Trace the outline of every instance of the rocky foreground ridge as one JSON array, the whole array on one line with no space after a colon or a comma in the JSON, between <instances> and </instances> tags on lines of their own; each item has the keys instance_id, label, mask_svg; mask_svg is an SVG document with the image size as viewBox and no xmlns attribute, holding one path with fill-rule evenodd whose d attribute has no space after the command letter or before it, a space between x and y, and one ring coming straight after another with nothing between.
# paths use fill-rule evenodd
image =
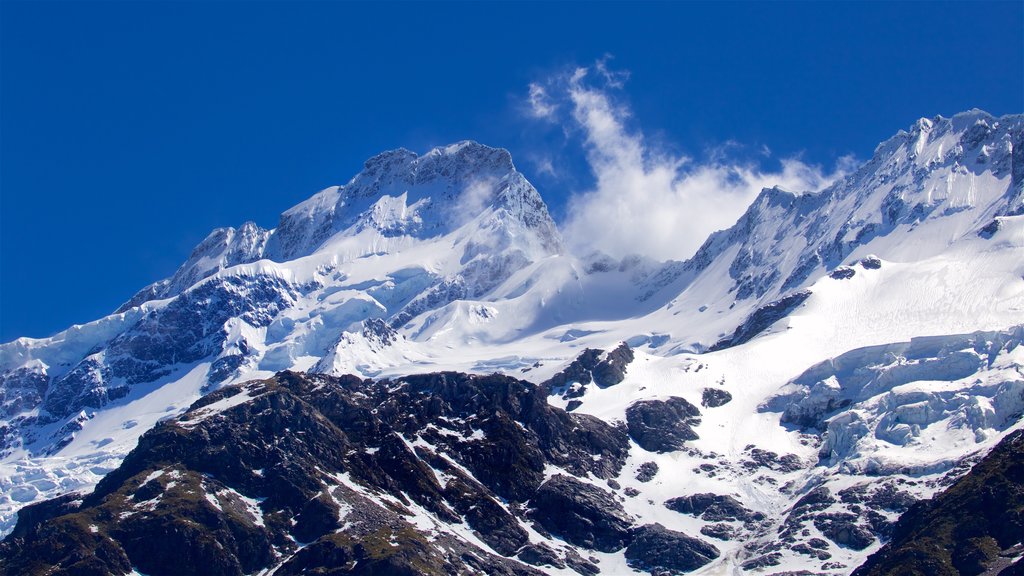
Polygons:
<instances>
[{"instance_id":1,"label":"rocky foreground ridge","mask_svg":"<svg viewBox=\"0 0 1024 576\"><path fill-rule=\"evenodd\" d=\"M227 387L196 402L184 415L163 422L142 437L138 447L88 495L70 495L27 507L0 549L0 574L212 574L473 574L611 573L594 554L622 552L629 569L656 574L679 574L697 570L720 556L714 541L737 531L773 527L774 521L725 495L689 493L679 484L680 496L664 502L668 511L716 520L727 534L705 529L695 536L635 520L621 503L638 495L615 480L625 474L654 477L657 468L624 469L631 441L665 452L681 448L700 409L679 398L636 402L626 424L615 425L548 405L547 395L564 391L564 373L539 387L510 377L439 373L379 381L284 372L269 379ZM869 507L908 510L895 525L884 523L889 542L855 574L972 574L1020 574L1024 515L1024 432L1010 434L974 468L934 499L918 502L900 490L846 490L840 501ZM817 523L843 523L822 511L837 500L819 488L802 497L780 529L791 528L793 515ZM592 385L615 385L627 348L620 348L610 362L589 362L587 352L569 369L579 381L594 373L603 375ZM831 541L813 539L801 546L827 559L830 546L858 546L857 538L874 539L869 531L852 524L830 532ZM764 454L751 468L798 466L792 459ZM724 399L713 393L706 410Z\"/></svg>"},{"instance_id":2,"label":"rocky foreground ridge","mask_svg":"<svg viewBox=\"0 0 1024 576\"><path fill-rule=\"evenodd\" d=\"M27 508L2 548L2 574L124 574L134 569L152 575L196 573L234 575L275 568L278 575L314 571L359 574L535 574L535 567L569 568L581 574L598 574L598 564L588 551L624 551L631 564L648 570L688 571L703 565L720 554L712 543L656 525L639 525L622 509L618 482L629 446L628 429L549 406L545 389L510 377L440 373L378 381L283 372L273 378L229 387L204 397L180 417L165 421L144 436L137 448L86 497L70 496Z\"/></svg>"}]
</instances>

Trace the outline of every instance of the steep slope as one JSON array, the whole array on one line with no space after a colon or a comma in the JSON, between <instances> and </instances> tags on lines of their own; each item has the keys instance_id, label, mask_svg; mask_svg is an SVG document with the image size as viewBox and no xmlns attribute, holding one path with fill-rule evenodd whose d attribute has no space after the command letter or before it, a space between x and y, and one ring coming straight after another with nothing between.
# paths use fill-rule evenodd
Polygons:
<instances>
[{"instance_id":1,"label":"steep slope","mask_svg":"<svg viewBox=\"0 0 1024 576\"><path fill-rule=\"evenodd\" d=\"M152 575L194 573L234 575L272 569L279 575L327 569L339 574L535 574L528 564L589 574L599 571L594 555L628 546L639 563L676 567L685 553L687 567L699 567L718 555L714 545L657 527L635 527L612 493L629 444L624 431L592 417L570 414L549 406L537 386L503 376L479 377L447 373L378 381L282 373L272 379L223 389L204 398L178 418L164 423L143 436L138 447L82 501L40 510L34 520L23 520L0 548L0 574L46 573L55 568L81 574L125 573L133 569ZM670 556L644 547L645 540L656 539L676 548Z\"/></svg>"},{"instance_id":2,"label":"steep slope","mask_svg":"<svg viewBox=\"0 0 1024 576\"><path fill-rule=\"evenodd\" d=\"M973 576L980 573L1020 574L1023 567L1024 541L1024 432L1019 431L1004 439L963 477L932 499L916 503L895 525L891 541L867 560L854 574L860 576L888 574Z\"/></svg>"},{"instance_id":3,"label":"steep slope","mask_svg":"<svg viewBox=\"0 0 1024 576\"><path fill-rule=\"evenodd\" d=\"M691 260L669 264L644 281L643 299L665 292L683 292L676 300L681 303L700 298L695 305L706 305L713 311L740 306L751 312L795 293L812 282L842 266L877 257L891 262L916 262L939 256L964 238L995 233L1005 218L1024 214L1024 116L993 117L975 109L949 118L923 119L877 147L873 158L852 174L817 194L802 194L775 188L765 189L732 228L712 234ZM708 296L721 298L716 303ZM713 277L710 288L704 286Z\"/></svg>"}]
</instances>

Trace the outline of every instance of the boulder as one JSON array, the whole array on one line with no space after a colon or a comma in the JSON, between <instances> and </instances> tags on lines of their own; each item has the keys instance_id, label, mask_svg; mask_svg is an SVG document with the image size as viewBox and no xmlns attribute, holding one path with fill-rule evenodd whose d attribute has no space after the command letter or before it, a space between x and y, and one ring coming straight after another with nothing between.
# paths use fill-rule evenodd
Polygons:
<instances>
[{"instance_id":1,"label":"boulder","mask_svg":"<svg viewBox=\"0 0 1024 576\"><path fill-rule=\"evenodd\" d=\"M626 550L625 556L630 565L657 574L665 573L676 574L690 572L708 564L719 556L719 550L711 544L685 534L667 529L659 524L649 524L638 529L635 537Z\"/></svg>"},{"instance_id":2,"label":"boulder","mask_svg":"<svg viewBox=\"0 0 1024 576\"><path fill-rule=\"evenodd\" d=\"M691 428L700 424L700 410L684 399L677 397L671 397L666 400L644 400L636 402L629 406L626 411L627 426L630 437L644 449L655 452L669 452L681 449L686 441L698 439L698 434Z\"/></svg>"}]
</instances>

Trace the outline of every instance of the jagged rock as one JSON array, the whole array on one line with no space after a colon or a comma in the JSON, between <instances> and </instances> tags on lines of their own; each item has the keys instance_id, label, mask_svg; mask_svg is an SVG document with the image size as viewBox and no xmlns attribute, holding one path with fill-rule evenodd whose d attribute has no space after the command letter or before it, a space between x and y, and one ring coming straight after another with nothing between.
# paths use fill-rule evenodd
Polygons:
<instances>
[{"instance_id":1,"label":"jagged rock","mask_svg":"<svg viewBox=\"0 0 1024 576\"><path fill-rule=\"evenodd\" d=\"M782 555L776 551L768 554L756 557L741 564L741 567L745 570L749 571L779 565L781 562Z\"/></svg>"},{"instance_id":2,"label":"jagged rock","mask_svg":"<svg viewBox=\"0 0 1024 576\"><path fill-rule=\"evenodd\" d=\"M866 269L880 269L882 264L881 260L874 256L868 256L860 260L861 266Z\"/></svg>"},{"instance_id":3,"label":"jagged rock","mask_svg":"<svg viewBox=\"0 0 1024 576\"><path fill-rule=\"evenodd\" d=\"M587 385L592 382L603 388L616 385L624 380L626 367L635 358L631 348L624 342L605 355L601 350L587 348L566 368L543 383L542 387L552 395L559 395L570 402L569 412L581 404L577 399L585 393Z\"/></svg>"},{"instance_id":4,"label":"jagged rock","mask_svg":"<svg viewBox=\"0 0 1024 576\"><path fill-rule=\"evenodd\" d=\"M833 279L842 280L848 279L853 277L857 272L852 268L847 266L839 266L829 273L829 277Z\"/></svg>"},{"instance_id":5,"label":"jagged rock","mask_svg":"<svg viewBox=\"0 0 1024 576\"><path fill-rule=\"evenodd\" d=\"M532 384L507 377L441 373L378 381L283 372L270 379L225 388L204 396L179 418L167 420L142 436L136 449L81 502L61 501L29 508L15 536L0 544L0 574L22 574L32 566L73 566L84 573L125 573L133 566L148 574L221 574L253 573L274 567L283 575L340 567L355 573L534 574L533 570L449 535L426 536L406 520L411 514L429 514L439 522L465 523L493 550L512 557L529 544L522 502L531 501L540 517L557 517L552 529L568 528L577 543L614 551L628 544L631 521L611 494L564 475L540 487L547 464L610 481L620 473L629 447L625 430L584 415L570 415L547 404L544 393ZM580 571L593 564L580 559Z\"/></svg>"},{"instance_id":6,"label":"jagged rock","mask_svg":"<svg viewBox=\"0 0 1024 576\"><path fill-rule=\"evenodd\" d=\"M632 349L624 342L612 351L592 369L593 380L598 386L605 387L616 385L624 380L626 367L635 358Z\"/></svg>"},{"instance_id":7,"label":"jagged rock","mask_svg":"<svg viewBox=\"0 0 1024 576\"><path fill-rule=\"evenodd\" d=\"M565 548L565 562L571 569L584 576L595 576L601 572L600 568L593 562L584 558L574 550L570 548Z\"/></svg>"},{"instance_id":8,"label":"jagged rock","mask_svg":"<svg viewBox=\"0 0 1024 576\"><path fill-rule=\"evenodd\" d=\"M644 400L633 403L626 410L627 425L630 437L646 450L657 452L669 452L681 449L687 440L696 440L698 436L692 427L700 424L700 411L686 400L678 397L671 397L666 400Z\"/></svg>"},{"instance_id":9,"label":"jagged rock","mask_svg":"<svg viewBox=\"0 0 1024 576\"><path fill-rule=\"evenodd\" d=\"M827 487L819 486L798 499L792 510L804 512L818 510L823 510L835 502L835 499L831 496L831 492Z\"/></svg>"},{"instance_id":10,"label":"jagged rock","mask_svg":"<svg viewBox=\"0 0 1024 576\"><path fill-rule=\"evenodd\" d=\"M625 551L625 555L630 565L648 571L653 574L658 574L666 571L670 574L675 574L693 571L707 564L719 556L719 550L713 545L682 533L670 530L659 524L648 524L638 529L636 535Z\"/></svg>"},{"instance_id":11,"label":"jagged rock","mask_svg":"<svg viewBox=\"0 0 1024 576\"><path fill-rule=\"evenodd\" d=\"M819 538L810 538L806 543L811 547L818 550L827 550L829 546L828 542Z\"/></svg>"},{"instance_id":12,"label":"jagged rock","mask_svg":"<svg viewBox=\"0 0 1024 576\"><path fill-rule=\"evenodd\" d=\"M872 544L875 539L868 530L856 524L857 515L842 513L835 513L831 514L821 514L814 517L813 523L825 536L837 544L856 550L862 550Z\"/></svg>"},{"instance_id":13,"label":"jagged rock","mask_svg":"<svg viewBox=\"0 0 1024 576\"><path fill-rule=\"evenodd\" d=\"M767 468L778 472L787 473L796 471L805 468L797 455L787 454L781 456L774 452L757 448L749 448L749 460L742 461L741 465L749 471L755 470L758 468Z\"/></svg>"},{"instance_id":14,"label":"jagged rock","mask_svg":"<svg viewBox=\"0 0 1024 576\"><path fill-rule=\"evenodd\" d=\"M584 386L593 381L591 372L596 366L603 351L596 349L588 348L583 351L569 366L546 381L542 386L552 394L560 394L567 398L576 397L584 392L582 387L573 390L571 396L567 386L575 382Z\"/></svg>"},{"instance_id":15,"label":"jagged rock","mask_svg":"<svg viewBox=\"0 0 1024 576\"><path fill-rule=\"evenodd\" d=\"M832 557L830 553L824 551L817 548L813 547L808 543L800 543L790 547L790 549L800 554L801 554L813 557L819 560L828 560Z\"/></svg>"},{"instance_id":16,"label":"jagged rock","mask_svg":"<svg viewBox=\"0 0 1024 576\"><path fill-rule=\"evenodd\" d=\"M641 482L648 482L652 480L658 472L659 468L655 462L645 462L640 465L637 470L636 479Z\"/></svg>"},{"instance_id":17,"label":"jagged rock","mask_svg":"<svg viewBox=\"0 0 1024 576\"><path fill-rule=\"evenodd\" d=\"M768 328L774 323L788 315L805 301L812 294L805 290L788 295L757 309L736 329L732 335L722 339L709 348L709 351L715 351L739 345L747 342ZM738 293L737 297L743 299ZM771 283L775 279L770 279Z\"/></svg>"},{"instance_id":18,"label":"jagged rock","mask_svg":"<svg viewBox=\"0 0 1024 576\"><path fill-rule=\"evenodd\" d=\"M892 573L897 569L906 573L923 573L940 575L978 574L999 551L1016 545L1024 534L1024 432L1019 430L1008 435L984 458L951 486L931 499L917 502L900 517L889 541L853 573L857 576L872 576ZM1020 570L1019 566L1008 570Z\"/></svg>"},{"instance_id":19,"label":"jagged rock","mask_svg":"<svg viewBox=\"0 0 1024 576\"><path fill-rule=\"evenodd\" d=\"M557 568L564 568L565 566L556 552L546 545L542 544L531 544L526 546L518 553L517 557L525 563L536 566L551 566Z\"/></svg>"},{"instance_id":20,"label":"jagged rock","mask_svg":"<svg viewBox=\"0 0 1024 576\"><path fill-rule=\"evenodd\" d=\"M738 532L733 526L725 523L717 523L715 524L710 524L702 527L700 532L705 535L719 540L728 541L736 537Z\"/></svg>"},{"instance_id":21,"label":"jagged rock","mask_svg":"<svg viewBox=\"0 0 1024 576\"><path fill-rule=\"evenodd\" d=\"M726 404L732 400L732 395L727 391L715 388L705 388L702 392L702 406L708 408L718 407Z\"/></svg>"},{"instance_id":22,"label":"jagged rock","mask_svg":"<svg viewBox=\"0 0 1024 576\"><path fill-rule=\"evenodd\" d=\"M531 515L544 528L573 544L606 552L613 552L622 548L629 542L632 520L612 494L595 486L558 473L543 484L531 501Z\"/></svg>"},{"instance_id":23,"label":"jagged rock","mask_svg":"<svg viewBox=\"0 0 1024 576\"><path fill-rule=\"evenodd\" d=\"M727 495L718 495L710 493L703 493L689 496L672 498L665 502L665 507L676 512L700 517L708 522L737 521L760 521L766 517L761 513L750 511L734 498Z\"/></svg>"}]
</instances>

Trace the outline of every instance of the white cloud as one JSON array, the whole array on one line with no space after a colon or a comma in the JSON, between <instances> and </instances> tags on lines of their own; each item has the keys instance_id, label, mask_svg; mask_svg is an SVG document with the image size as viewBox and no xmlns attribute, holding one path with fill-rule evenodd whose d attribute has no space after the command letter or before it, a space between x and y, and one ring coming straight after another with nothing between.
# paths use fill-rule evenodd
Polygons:
<instances>
[{"instance_id":1,"label":"white cloud","mask_svg":"<svg viewBox=\"0 0 1024 576\"><path fill-rule=\"evenodd\" d=\"M549 118L553 116L556 111L556 106L552 103L548 97L545 89L540 85L532 82L529 86L529 92L528 101L532 115L537 118Z\"/></svg>"},{"instance_id":2,"label":"white cloud","mask_svg":"<svg viewBox=\"0 0 1024 576\"><path fill-rule=\"evenodd\" d=\"M486 207L492 203L497 183L495 179L476 179L468 183L458 196L456 203L456 208L453 212L456 218L462 219L462 224L479 215Z\"/></svg>"},{"instance_id":3,"label":"white cloud","mask_svg":"<svg viewBox=\"0 0 1024 576\"><path fill-rule=\"evenodd\" d=\"M738 145L730 141L712 152L706 162L698 163L687 157L651 147L640 130L626 126L631 110L613 97L613 90L620 88L629 74L608 70L606 57L595 64L593 69L577 68L572 74L530 86L530 101L536 116L568 123L581 132L586 158L595 177L595 188L571 197L563 233L571 249L582 254L597 249L619 257L635 253L658 259L685 259L693 255L710 233L733 225L763 187L779 186L790 191L819 191L852 170L853 158L843 158L831 173L795 158L782 159L776 171L762 171L756 164L729 160L729 149ZM557 114L560 98L572 112L569 116Z\"/></svg>"}]
</instances>

